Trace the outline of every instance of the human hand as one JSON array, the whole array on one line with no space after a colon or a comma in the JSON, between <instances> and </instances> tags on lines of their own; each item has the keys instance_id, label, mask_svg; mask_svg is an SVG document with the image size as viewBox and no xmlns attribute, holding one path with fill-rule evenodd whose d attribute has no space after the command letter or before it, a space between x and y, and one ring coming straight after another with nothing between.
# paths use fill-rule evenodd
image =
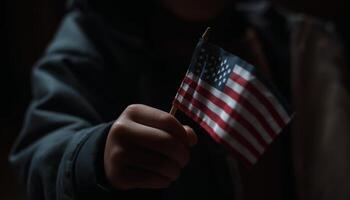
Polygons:
<instances>
[{"instance_id":1,"label":"human hand","mask_svg":"<svg viewBox=\"0 0 350 200\"><path fill-rule=\"evenodd\" d=\"M193 130L188 126L184 126L174 117L168 113L145 105L129 105L111 127L106 142L104 154L104 166L106 178L115 188L123 190L138 188L164 188L169 186L179 175L182 168L189 162L189 146L194 145L197 141L197 137Z\"/></svg>"}]
</instances>

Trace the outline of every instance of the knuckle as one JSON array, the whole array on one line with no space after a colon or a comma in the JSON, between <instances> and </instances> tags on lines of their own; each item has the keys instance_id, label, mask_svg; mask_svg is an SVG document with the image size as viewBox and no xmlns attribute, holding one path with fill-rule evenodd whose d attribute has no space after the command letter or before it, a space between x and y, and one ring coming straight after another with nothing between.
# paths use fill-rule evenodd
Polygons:
<instances>
[{"instance_id":1,"label":"knuckle","mask_svg":"<svg viewBox=\"0 0 350 200\"><path fill-rule=\"evenodd\" d=\"M139 113L142 108L142 105L138 104L132 104L128 106L125 110L125 112L126 114L131 116L135 114L135 113Z\"/></svg>"},{"instance_id":2,"label":"knuckle","mask_svg":"<svg viewBox=\"0 0 350 200\"><path fill-rule=\"evenodd\" d=\"M114 136L118 139L125 139L126 134L128 131L129 127L127 123L122 120L118 120L113 124L112 128L112 132L113 130Z\"/></svg>"},{"instance_id":3,"label":"knuckle","mask_svg":"<svg viewBox=\"0 0 350 200\"><path fill-rule=\"evenodd\" d=\"M113 127L111 127L115 130L113 131L120 132L124 132L126 131L128 127L127 123L123 120L117 120L113 125Z\"/></svg>"}]
</instances>

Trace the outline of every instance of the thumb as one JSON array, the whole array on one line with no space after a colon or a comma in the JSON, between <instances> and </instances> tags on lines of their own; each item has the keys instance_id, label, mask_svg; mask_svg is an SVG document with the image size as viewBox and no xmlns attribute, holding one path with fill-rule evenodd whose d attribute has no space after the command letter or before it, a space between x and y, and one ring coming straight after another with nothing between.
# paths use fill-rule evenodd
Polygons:
<instances>
[{"instance_id":1,"label":"thumb","mask_svg":"<svg viewBox=\"0 0 350 200\"><path fill-rule=\"evenodd\" d=\"M186 125L183 126L186 131L187 135L188 142L190 146L194 146L197 143L198 139L197 135L196 134L192 128Z\"/></svg>"}]
</instances>

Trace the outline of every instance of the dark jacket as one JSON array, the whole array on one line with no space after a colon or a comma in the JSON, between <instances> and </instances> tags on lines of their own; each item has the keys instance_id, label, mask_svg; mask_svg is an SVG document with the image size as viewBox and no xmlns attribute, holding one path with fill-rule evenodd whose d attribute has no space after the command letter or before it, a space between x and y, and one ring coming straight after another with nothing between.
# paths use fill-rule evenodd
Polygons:
<instances>
[{"instance_id":1,"label":"dark jacket","mask_svg":"<svg viewBox=\"0 0 350 200\"><path fill-rule=\"evenodd\" d=\"M68 199L137 199L141 198L164 199L240 199L245 191L259 191L255 194L247 194L248 197L265 194L268 199L285 199L292 198L291 164L289 155L288 136L283 136L277 141L255 169L260 175L255 176L254 171L242 178L238 172L241 166L196 126L200 142L192 149L191 161L181 174L180 178L166 190L135 190L123 192L110 188L105 179L102 164L104 144L110 126L127 105L134 103L142 103L164 110L168 110L184 73L187 68L190 54L177 61L169 55L163 55L150 43L146 25L147 18L142 18L143 22L121 15L117 18L110 6L101 7L95 4L93 10L88 4L84 3L73 7L65 17L55 37L45 53L36 65L32 77L33 99L28 109L23 129L12 152L10 159L24 185L29 199ZM274 66L288 66L288 50L289 34L287 30L287 20L278 14L277 22L269 27L251 23L259 32L264 40L265 47L271 53L266 56L275 62ZM272 71L275 82L288 97L289 91L289 69L272 67ZM271 180L282 180L282 184L277 183L278 188L275 192L274 185L264 184L271 176ZM192 124L191 120L179 114L179 119L186 124ZM287 36L278 39L281 35L281 30ZM197 38L193 37L193 49ZM117 8L122 13L124 9ZM251 180L245 183L243 179ZM283 48L287 51L277 50ZM242 190L242 185L247 185ZM272 159L274 164L269 163Z\"/></svg>"}]
</instances>

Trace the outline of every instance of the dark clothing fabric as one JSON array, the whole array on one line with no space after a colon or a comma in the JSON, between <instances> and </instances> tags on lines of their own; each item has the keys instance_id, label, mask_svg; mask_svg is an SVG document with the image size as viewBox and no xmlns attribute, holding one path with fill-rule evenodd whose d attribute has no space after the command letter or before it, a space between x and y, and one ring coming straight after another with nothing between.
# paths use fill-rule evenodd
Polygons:
<instances>
[{"instance_id":1,"label":"dark clothing fabric","mask_svg":"<svg viewBox=\"0 0 350 200\"><path fill-rule=\"evenodd\" d=\"M228 156L221 146L213 142L207 134L180 113L177 117L185 124L192 124L198 132L199 142L192 150L190 163L184 170L179 179L166 190L135 190L123 192L110 188L105 180L102 163L104 145L109 128L118 115L130 104L137 103L146 104L164 110L169 110L173 98L187 68L191 53L201 32L205 28L203 24L197 24L198 29L186 38L176 38L177 33L161 38L156 32L164 29L158 27L171 18L160 11L156 11L153 19L149 17L140 19L129 18L123 19L111 14L110 7L106 6L107 10L101 11L98 5L94 6L95 10L85 3L74 6L64 19L53 41L34 69L32 77L33 99L28 110L22 132L13 150L10 158L24 184L29 199L69 200L74 199L140 199L237 199L240 178L230 165L238 166L234 161L228 164ZM225 46L249 61L255 63L241 37L246 26L256 27L265 47L270 52L267 56L271 64L274 80L287 97L289 88L288 75L288 33L284 17L273 10L268 10L261 18L272 18L281 19L266 26L262 23L259 27L235 12L240 20L216 26L220 33L227 31L224 35L213 33L212 40L220 45ZM267 174L254 183L263 183L265 178L271 176L286 183L291 182L287 138L281 137L274 151L279 155L277 161L285 164L267 164L273 157L266 156L261 165L270 167ZM268 199L289 199L292 193L290 184L279 184L277 193L271 186L251 184L262 193L266 188L273 197ZM274 34L281 36L280 31L286 36L281 38L274 37ZM186 22L177 22L179 26L186 26ZM177 43L186 40L191 42L180 45ZM257 167L258 171L264 171L265 167ZM159 21L158 14L166 19ZM280 166L279 171L272 171ZM277 50L284 47L285 51ZM216 24L217 20L210 23Z\"/></svg>"},{"instance_id":2,"label":"dark clothing fabric","mask_svg":"<svg viewBox=\"0 0 350 200\"><path fill-rule=\"evenodd\" d=\"M350 94L349 51L348 47L344 41L339 35L336 28L330 23L326 24L309 17L303 20L298 22L298 28L294 32L292 37L295 42L292 46L293 52L293 90L298 116L295 120L293 136L293 153L296 179L296 183L297 198L301 200L317 199L320 200L332 199L343 200L350 199L350 159L349 155L350 149Z\"/></svg>"}]
</instances>

